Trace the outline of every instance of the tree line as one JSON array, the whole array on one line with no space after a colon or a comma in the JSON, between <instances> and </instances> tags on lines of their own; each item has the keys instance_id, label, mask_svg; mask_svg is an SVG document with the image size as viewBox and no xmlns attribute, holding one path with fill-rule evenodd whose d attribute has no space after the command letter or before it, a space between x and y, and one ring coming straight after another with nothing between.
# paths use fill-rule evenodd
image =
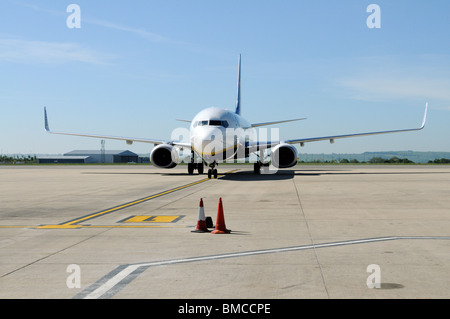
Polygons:
<instances>
[{"instance_id":1,"label":"tree line","mask_svg":"<svg viewBox=\"0 0 450 319\"><path fill-rule=\"evenodd\" d=\"M436 159L433 161L429 160L431 161L428 161L428 163L441 164L446 164L450 163L450 159L442 158L440 159Z\"/></svg>"},{"instance_id":2,"label":"tree line","mask_svg":"<svg viewBox=\"0 0 450 319\"><path fill-rule=\"evenodd\" d=\"M359 161L356 159L346 159L346 158L339 160L334 159L329 161L327 160L320 160L304 161L300 160L299 163L338 163L349 164L353 163L357 164L357 163L380 164L415 164L415 162L406 158L400 158L395 156L388 159L381 157L373 157L367 161ZM441 159L429 160L428 163L431 164L450 164L450 159L442 158Z\"/></svg>"},{"instance_id":3,"label":"tree line","mask_svg":"<svg viewBox=\"0 0 450 319\"><path fill-rule=\"evenodd\" d=\"M4 163L5 164L14 164L23 163L30 164L37 163L37 159L36 156L28 155L27 156L23 155L13 155L15 156L0 155L0 164Z\"/></svg>"}]
</instances>

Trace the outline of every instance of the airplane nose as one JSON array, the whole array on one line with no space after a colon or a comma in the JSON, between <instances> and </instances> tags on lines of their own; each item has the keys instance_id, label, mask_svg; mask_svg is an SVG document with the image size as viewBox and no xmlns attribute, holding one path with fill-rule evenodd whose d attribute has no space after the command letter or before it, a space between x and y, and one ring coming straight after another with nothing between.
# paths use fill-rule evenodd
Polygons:
<instances>
[{"instance_id":1,"label":"airplane nose","mask_svg":"<svg viewBox=\"0 0 450 319\"><path fill-rule=\"evenodd\" d=\"M203 128L196 136L195 141L196 149L202 153L210 155L219 152L223 150L223 139L224 141L223 133L220 129L208 127L209 128Z\"/></svg>"}]
</instances>

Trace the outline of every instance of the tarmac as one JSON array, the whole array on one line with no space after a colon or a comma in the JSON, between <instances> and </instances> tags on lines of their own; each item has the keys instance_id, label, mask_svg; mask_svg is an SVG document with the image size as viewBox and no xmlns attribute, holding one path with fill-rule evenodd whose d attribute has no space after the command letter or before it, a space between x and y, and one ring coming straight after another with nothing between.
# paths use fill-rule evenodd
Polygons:
<instances>
[{"instance_id":1,"label":"tarmac","mask_svg":"<svg viewBox=\"0 0 450 319\"><path fill-rule=\"evenodd\" d=\"M206 175L188 175L186 165L169 170L139 165L114 166L102 165L20 166L0 166L0 299L210 299L305 299L450 298L450 165L444 165L302 165L270 174L254 175L251 165L219 165L219 179L208 179ZM217 220L218 199L222 197L224 218L230 234L194 233L199 214L199 200L203 199L205 215Z\"/></svg>"}]
</instances>

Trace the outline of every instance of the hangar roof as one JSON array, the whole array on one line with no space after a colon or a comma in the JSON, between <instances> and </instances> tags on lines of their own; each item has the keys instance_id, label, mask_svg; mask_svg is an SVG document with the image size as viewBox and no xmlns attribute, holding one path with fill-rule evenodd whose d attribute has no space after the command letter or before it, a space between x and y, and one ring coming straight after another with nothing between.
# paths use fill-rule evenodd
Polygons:
<instances>
[{"instance_id":1,"label":"hangar roof","mask_svg":"<svg viewBox=\"0 0 450 319\"><path fill-rule=\"evenodd\" d=\"M86 159L90 157L88 156L62 156L56 155L58 156L38 156L37 159L63 159L67 160L74 159L74 160L79 159Z\"/></svg>"},{"instance_id":2,"label":"hangar roof","mask_svg":"<svg viewBox=\"0 0 450 319\"><path fill-rule=\"evenodd\" d=\"M103 153L99 150L74 150L72 151L64 154L65 156L80 155L100 155ZM111 155L130 156L137 156L139 155L128 150L105 150L104 154L107 155Z\"/></svg>"}]
</instances>

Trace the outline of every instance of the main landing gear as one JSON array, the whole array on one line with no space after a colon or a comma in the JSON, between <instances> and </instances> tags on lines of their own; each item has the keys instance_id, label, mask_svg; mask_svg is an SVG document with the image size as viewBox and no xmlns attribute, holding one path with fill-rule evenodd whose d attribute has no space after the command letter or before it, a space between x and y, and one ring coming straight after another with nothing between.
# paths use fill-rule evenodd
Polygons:
<instances>
[{"instance_id":1,"label":"main landing gear","mask_svg":"<svg viewBox=\"0 0 450 319\"><path fill-rule=\"evenodd\" d=\"M261 174L261 168L264 167L268 167L270 163L263 163L260 161L258 161L254 163L254 174Z\"/></svg>"},{"instance_id":2,"label":"main landing gear","mask_svg":"<svg viewBox=\"0 0 450 319\"><path fill-rule=\"evenodd\" d=\"M257 162L255 162L254 165L254 174L260 174L261 164L259 161Z\"/></svg>"},{"instance_id":3,"label":"main landing gear","mask_svg":"<svg viewBox=\"0 0 450 319\"><path fill-rule=\"evenodd\" d=\"M203 162L199 163L195 163L195 155L193 151L191 151L191 161L192 162L188 163L188 173L189 175L193 175L195 170L199 171L198 172L198 174L202 175L204 172L204 167Z\"/></svg>"},{"instance_id":4,"label":"main landing gear","mask_svg":"<svg viewBox=\"0 0 450 319\"><path fill-rule=\"evenodd\" d=\"M203 163L188 163L188 173L189 175L193 175L195 170L197 170L199 175L203 174L204 170L204 166Z\"/></svg>"},{"instance_id":5,"label":"main landing gear","mask_svg":"<svg viewBox=\"0 0 450 319\"><path fill-rule=\"evenodd\" d=\"M254 174L261 174L261 168L264 167L269 167L270 163L268 162L264 163L264 151L265 150L261 149L259 155L257 153L258 158L259 158L257 162L254 163ZM264 171L263 172L264 174Z\"/></svg>"}]
</instances>

